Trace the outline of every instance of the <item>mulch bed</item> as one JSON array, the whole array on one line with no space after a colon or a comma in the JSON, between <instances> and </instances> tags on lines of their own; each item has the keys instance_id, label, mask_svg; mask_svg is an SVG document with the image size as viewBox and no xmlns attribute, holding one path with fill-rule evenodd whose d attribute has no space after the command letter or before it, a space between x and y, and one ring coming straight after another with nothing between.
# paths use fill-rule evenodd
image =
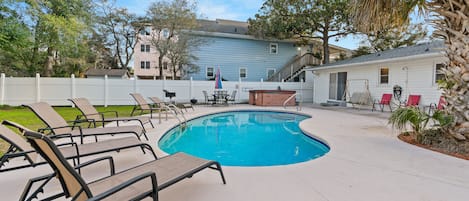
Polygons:
<instances>
[{"instance_id":1,"label":"mulch bed","mask_svg":"<svg viewBox=\"0 0 469 201\"><path fill-rule=\"evenodd\" d=\"M467 155L456 153L452 153L445 150L434 148L428 145L421 144L416 141L411 135L403 134L401 134L397 137L401 140L410 144L434 151L462 159L469 160L469 154Z\"/></svg>"}]
</instances>

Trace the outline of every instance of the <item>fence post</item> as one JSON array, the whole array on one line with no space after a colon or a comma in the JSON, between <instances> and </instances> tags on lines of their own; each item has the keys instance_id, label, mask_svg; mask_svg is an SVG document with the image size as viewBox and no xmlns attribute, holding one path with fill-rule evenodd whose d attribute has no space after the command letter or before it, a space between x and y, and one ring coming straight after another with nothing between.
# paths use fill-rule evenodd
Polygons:
<instances>
[{"instance_id":1,"label":"fence post","mask_svg":"<svg viewBox=\"0 0 469 201\"><path fill-rule=\"evenodd\" d=\"M166 76L163 76L162 83L162 90L165 90L166 88ZM164 93L163 95L164 99L163 97L164 101L166 101L167 98ZM169 100L168 102L170 102Z\"/></svg>"},{"instance_id":2,"label":"fence post","mask_svg":"<svg viewBox=\"0 0 469 201\"><path fill-rule=\"evenodd\" d=\"M138 77L135 75L134 76L134 93L138 93L138 89L137 84Z\"/></svg>"},{"instance_id":3,"label":"fence post","mask_svg":"<svg viewBox=\"0 0 469 201\"><path fill-rule=\"evenodd\" d=\"M105 75L104 78L104 107L107 107L108 105L108 75Z\"/></svg>"},{"instance_id":4,"label":"fence post","mask_svg":"<svg viewBox=\"0 0 469 201\"><path fill-rule=\"evenodd\" d=\"M0 91L1 91L0 94L0 105L4 105L5 95L5 74L3 73L1 73L1 78L0 76L1 82L0 80L1 84L0 82L1 85L0 88L1 86Z\"/></svg>"},{"instance_id":5,"label":"fence post","mask_svg":"<svg viewBox=\"0 0 469 201\"><path fill-rule=\"evenodd\" d=\"M76 96L76 92L75 79L75 75L73 74L71 74L71 83L70 81L71 87L71 97L73 100ZM76 107L75 106L72 102L71 105L72 107Z\"/></svg>"},{"instance_id":6,"label":"fence post","mask_svg":"<svg viewBox=\"0 0 469 201\"><path fill-rule=\"evenodd\" d=\"M300 102L303 102L303 89L304 79L301 79L300 82L300 94L301 98L300 96Z\"/></svg>"},{"instance_id":7,"label":"fence post","mask_svg":"<svg viewBox=\"0 0 469 201\"><path fill-rule=\"evenodd\" d=\"M190 83L189 81L190 85L189 98L190 101L192 98L196 98L194 97L193 96L193 79L191 75L190 79Z\"/></svg>"},{"instance_id":8,"label":"fence post","mask_svg":"<svg viewBox=\"0 0 469 201\"><path fill-rule=\"evenodd\" d=\"M237 97L235 100L235 102L237 102L236 100L237 99L237 100L243 100L241 99L242 87L242 82L241 78L239 78L238 83L237 91L238 95Z\"/></svg>"},{"instance_id":9,"label":"fence post","mask_svg":"<svg viewBox=\"0 0 469 201\"><path fill-rule=\"evenodd\" d=\"M36 73L36 83L35 81L36 87L36 102L40 102L41 98L40 87L40 74L38 73Z\"/></svg>"}]
</instances>

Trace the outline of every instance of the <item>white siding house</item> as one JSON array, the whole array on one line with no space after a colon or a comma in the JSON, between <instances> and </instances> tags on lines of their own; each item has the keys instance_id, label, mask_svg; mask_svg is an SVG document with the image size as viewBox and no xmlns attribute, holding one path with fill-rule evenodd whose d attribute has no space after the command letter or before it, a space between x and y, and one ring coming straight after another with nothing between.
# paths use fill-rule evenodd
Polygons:
<instances>
[{"instance_id":1,"label":"white siding house","mask_svg":"<svg viewBox=\"0 0 469 201\"><path fill-rule=\"evenodd\" d=\"M316 103L333 102L343 102L345 97L349 100L348 96L344 96L346 84L350 95L356 92L367 92L366 82L368 82L368 91L370 92L372 99L380 99L383 93L393 93L393 86L398 85L402 87L402 94L401 101L405 101L409 94L421 95L420 106L423 106L438 102L441 92L438 88L436 80L442 76L438 69L445 63L446 59L443 49L443 42L439 41L435 41L430 43L421 44L409 47L398 48L391 50L376 53L353 58L326 65L309 68L306 70L312 72L314 83L313 101Z\"/></svg>"}]
</instances>

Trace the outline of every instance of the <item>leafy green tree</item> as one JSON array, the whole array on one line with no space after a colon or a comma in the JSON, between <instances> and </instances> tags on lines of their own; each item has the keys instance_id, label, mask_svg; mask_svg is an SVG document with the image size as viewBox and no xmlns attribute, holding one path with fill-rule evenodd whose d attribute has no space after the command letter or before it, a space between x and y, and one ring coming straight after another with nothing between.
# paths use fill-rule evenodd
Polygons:
<instances>
[{"instance_id":1,"label":"leafy green tree","mask_svg":"<svg viewBox=\"0 0 469 201\"><path fill-rule=\"evenodd\" d=\"M334 38L343 37L353 32L352 26L350 26L348 18L348 7L347 0L267 0L260 9L258 14L256 14L254 19L248 19L250 33L258 37L284 39L299 39L303 43L309 43L313 39L318 39L322 41L323 63L329 63L329 39Z\"/></svg>"},{"instance_id":2,"label":"leafy green tree","mask_svg":"<svg viewBox=\"0 0 469 201\"><path fill-rule=\"evenodd\" d=\"M85 34L89 29L88 25L90 20L91 0L39 0L35 1L24 1L30 21L30 28L33 32L34 42L32 56L32 65L43 65L43 75L49 77L54 75L54 72L61 72L54 69L54 66L59 66L68 64L79 65L82 63L79 57L83 47L83 41L87 39ZM67 59L68 56L73 59ZM75 61L80 60L80 62Z\"/></svg>"},{"instance_id":3,"label":"leafy green tree","mask_svg":"<svg viewBox=\"0 0 469 201\"><path fill-rule=\"evenodd\" d=\"M364 42L368 42L375 51L382 51L402 47L415 45L419 41L423 40L427 35L427 29L423 28L422 24L410 24L409 26L403 27L395 27L383 29L379 30L375 32L371 32L366 34L367 38Z\"/></svg>"},{"instance_id":4,"label":"leafy green tree","mask_svg":"<svg viewBox=\"0 0 469 201\"><path fill-rule=\"evenodd\" d=\"M351 0L349 2L352 9L351 16L356 28L363 32L374 32L391 27L395 27L409 24L409 16L417 6L421 12L425 10L434 14L432 20L436 29L435 34L445 39L446 49L446 54L449 60L443 71L446 77L440 86L448 104L445 110L454 117L453 125L447 130L453 137L459 140L468 140L469 138L469 69L468 65L469 63L469 1L465 0L433 0L431 1L419 0Z\"/></svg>"},{"instance_id":5,"label":"leafy green tree","mask_svg":"<svg viewBox=\"0 0 469 201\"><path fill-rule=\"evenodd\" d=\"M108 46L106 42L108 35L104 35L93 31L91 35L89 42L88 40L88 45L91 50L92 51L89 51L86 57L87 57L87 63L91 64L93 64L89 66L97 69L112 68L119 68L118 61L118 60L112 50L112 46Z\"/></svg>"},{"instance_id":6,"label":"leafy green tree","mask_svg":"<svg viewBox=\"0 0 469 201\"><path fill-rule=\"evenodd\" d=\"M355 50L354 50L351 57L356 57L364 55L371 54L372 52L371 47L367 46L360 46Z\"/></svg>"},{"instance_id":7,"label":"leafy green tree","mask_svg":"<svg viewBox=\"0 0 469 201\"><path fill-rule=\"evenodd\" d=\"M200 67L193 62L199 59L193 53L200 45L205 44L207 40L181 31L178 35L176 40L171 41L168 52L166 56L170 61L170 66L173 73L173 78L176 78L178 72L183 76L186 74L195 73L199 71Z\"/></svg>"},{"instance_id":8,"label":"leafy green tree","mask_svg":"<svg viewBox=\"0 0 469 201\"><path fill-rule=\"evenodd\" d=\"M25 57L24 51L28 51L25 49L31 45L31 35L29 31L27 26L20 20L22 16L15 10L11 8L10 9L4 0L0 4L0 68L1 72L6 74L16 76L21 75L27 70L24 66Z\"/></svg>"},{"instance_id":9,"label":"leafy green tree","mask_svg":"<svg viewBox=\"0 0 469 201\"><path fill-rule=\"evenodd\" d=\"M197 26L195 9L196 11L196 4L188 0L173 0L171 1L159 1L151 4L147 12L148 17L153 30L151 34L151 45L156 48L158 56L159 78L163 79L163 58L171 51L172 45L177 44L176 40L179 33L191 30Z\"/></svg>"},{"instance_id":10,"label":"leafy green tree","mask_svg":"<svg viewBox=\"0 0 469 201\"><path fill-rule=\"evenodd\" d=\"M91 0L37 0L33 1L19 0L6 0L0 2L0 14L1 18L0 39L0 47L1 55L0 62L3 69L7 68L12 75L23 76L23 75L30 76L36 73L41 73L45 76L60 76L81 70L86 63L85 55L88 50L87 43L90 20Z\"/></svg>"}]
</instances>

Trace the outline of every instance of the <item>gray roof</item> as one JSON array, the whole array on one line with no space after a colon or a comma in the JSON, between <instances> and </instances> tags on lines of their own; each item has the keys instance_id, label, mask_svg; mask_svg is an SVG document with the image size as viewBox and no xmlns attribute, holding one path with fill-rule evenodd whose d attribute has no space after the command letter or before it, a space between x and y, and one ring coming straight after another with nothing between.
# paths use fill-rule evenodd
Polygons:
<instances>
[{"instance_id":1,"label":"gray roof","mask_svg":"<svg viewBox=\"0 0 469 201\"><path fill-rule=\"evenodd\" d=\"M102 76L106 75L114 77L121 77L129 73L128 72L126 69L97 69L91 68L93 69L88 69L85 73L86 76Z\"/></svg>"},{"instance_id":2,"label":"gray roof","mask_svg":"<svg viewBox=\"0 0 469 201\"><path fill-rule=\"evenodd\" d=\"M247 34L248 28L248 23L246 22L228 20L220 19L216 19L215 21L211 20L198 20L200 27L195 30L201 31L225 33L236 34L240 34L244 35Z\"/></svg>"},{"instance_id":3,"label":"gray roof","mask_svg":"<svg viewBox=\"0 0 469 201\"><path fill-rule=\"evenodd\" d=\"M317 68L330 67L341 65L355 64L373 61L377 61L396 58L412 56L428 54L433 53L437 53L443 51L444 47L444 41L438 41L433 41L431 42L418 44L413 46L397 48L380 52L374 53L353 58L339 61L332 63L327 64L313 67L311 69Z\"/></svg>"}]
</instances>

